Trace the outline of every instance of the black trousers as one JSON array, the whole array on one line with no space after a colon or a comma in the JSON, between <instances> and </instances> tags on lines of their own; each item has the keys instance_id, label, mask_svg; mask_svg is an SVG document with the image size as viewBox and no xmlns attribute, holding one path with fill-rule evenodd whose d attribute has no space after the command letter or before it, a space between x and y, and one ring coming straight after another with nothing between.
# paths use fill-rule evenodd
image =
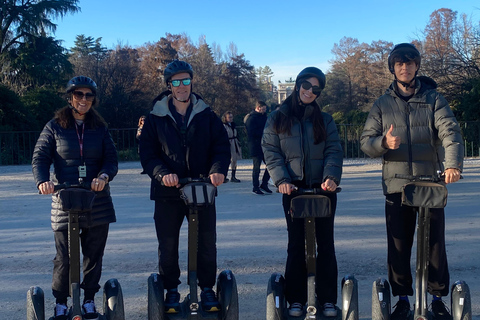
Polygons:
<instances>
[{"instance_id":1,"label":"black trousers","mask_svg":"<svg viewBox=\"0 0 480 320\"><path fill-rule=\"evenodd\" d=\"M109 224L102 225L89 228L81 228L80 233L80 237L81 251L83 255L83 279L81 283L81 287L84 291L85 300L93 300L95 294L101 287L99 283L101 277L103 257L109 230ZM68 247L68 230L54 232L55 245L56 249L56 255L53 261L54 265L53 271L52 288L53 296L59 301L66 301L69 295L69 271L70 263Z\"/></svg>"},{"instance_id":2,"label":"black trousers","mask_svg":"<svg viewBox=\"0 0 480 320\"><path fill-rule=\"evenodd\" d=\"M401 193L386 195L386 203L385 208L388 248L388 273L393 295L413 295L411 264L411 250L413 245L416 226L417 209L410 207L401 205ZM431 209L430 230L430 255L428 287L428 292L433 295L442 296L447 296L449 292L449 275L446 251L445 246L445 223L444 208L439 209Z\"/></svg>"},{"instance_id":3,"label":"black trousers","mask_svg":"<svg viewBox=\"0 0 480 320\"><path fill-rule=\"evenodd\" d=\"M318 302L322 305L327 302L336 304L337 300L337 282L338 274L337 263L334 244L334 218L337 201L337 196L334 194L329 197L331 201L332 209L332 216L329 218L315 218L316 230L317 253L316 264L316 293ZM292 196L283 195L283 206L287 224L288 238L287 260L286 264L285 277L286 286L285 293L287 301L290 303L298 302L304 304L307 300L307 270L305 258L305 232L303 219L292 219L289 212Z\"/></svg>"},{"instance_id":4,"label":"black trousers","mask_svg":"<svg viewBox=\"0 0 480 320\"><path fill-rule=\"evenodd\" d=\"M260 185L259 178L261 169L261 165L264 160L263 156L259 157L256 156L252 157L253 161L252 179L253 185L254 188L258 188ZM265 169L264 174L262 180L262 184L260 184L264 186L268 185L268 183L270 176L267 169Z\"/></svg>"},{"instance_id":5,"label":"black trousers","mask_svg":"<svg viewBox=\"0 0 480 320\"><path fill-rule=\"evenodd\" d=\"M159 273L162 277L165 289L172 289L177 287L180 283L180 270L178 261L179 235L182 224L185 217L188 219L188 207L180 200L165 201L157 200L155 203L155 212L154 217L158 243ZM199 212L198 223L198 245L197 268L198 283L200 288L211 288L215 285L217 266L216 259L217 255L216 246L216 212L215 205L211 205L205 212Z\"/></svg>"}]
</instances>

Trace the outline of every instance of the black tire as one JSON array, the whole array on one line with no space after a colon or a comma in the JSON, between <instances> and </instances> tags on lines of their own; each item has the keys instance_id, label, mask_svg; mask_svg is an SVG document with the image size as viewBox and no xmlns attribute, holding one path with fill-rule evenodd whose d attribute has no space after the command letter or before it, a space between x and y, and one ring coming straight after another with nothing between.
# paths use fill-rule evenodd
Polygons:
<instances>
[{"instance_id":1,"label":"black tire","mask_svg":"<svg viewBox=\"0 0 480 320\"><path fill-rule=\"evenodd\" d=\"M286 306L286 303L284 291L285 282L284 278L281 274L277 273L273 273L270 278L268 284L267 288L266 307L266 320L281 320L284 318L284 314Z\"/></svg>"},{"instance_id":2,"label":"black tire","mask_svg":"<svg viewBox=\"0 0 480 320\"><path fill-rule=\"evenodd\" d=\"M148 279L148 320L164 320L164 289L163 282L159 274L155 273L150 275Z\"/></svg>"},{"instance_id":3,"label":"black tire","mask_svg":"<svg viewBox=\"0 0 480 320\"><path fill-rule=\"evenodd\" d=\"M103 297L103 307L105 318L108 320L125 320L123 293L120 285L117 279L111 279L106 282L104 286Z\"/></svg>"},{"instance_id":4,"label":"black tire","mask_svg":"<svg viewBox=\"0 0 480 320\"><path fill-rule=\"evenodd\" d=\"M346 275L342 280L342 320L359 320L358 299L358 283L353 275Z\"/></svg>"},{"instance_id":5,"label":"black tire","mask_svg":"<svg viewBox=\"0 0 480 320\"><path fill-rule=\"evenodd\" d=\"M382 278L380 278L373 282L372 291L372 320L389 320L391 311L391 299L390 286L387 280Z\"/></svg>"},{"instance_id":6,"label":"black tire","mask_svg":"<svg viewBox=\"0 0 480 320\"><path fill-rule=\"evenodd\" d=\"M470 291L468 285L463 281L456 281L451 288L451 307L453 320L472 320L471 302Z\"/></svg>"},{"instance_id":7,"label":"black tire","mask_svg":"<svg viewBox=\"0 0 480 320\"><path fill-rule=\"evenodd\" d=\"M237 289L236 280L233 274L230 270L224 270L219 274L217 281L217 293L219 301L221 306L220 315L220 320L239 320L239 315L238 294Z\"/></svg>"},{"instance_id":8,"label":"black tire","mask_svg":"<svg viewBox=\"0 0 480 320\"><path fill-rule=\"evenodd\" d=\"M43 290L39 287L31 287L27 292L27 320L45 320L44 296Z\"/></svg>"}]
</instances>

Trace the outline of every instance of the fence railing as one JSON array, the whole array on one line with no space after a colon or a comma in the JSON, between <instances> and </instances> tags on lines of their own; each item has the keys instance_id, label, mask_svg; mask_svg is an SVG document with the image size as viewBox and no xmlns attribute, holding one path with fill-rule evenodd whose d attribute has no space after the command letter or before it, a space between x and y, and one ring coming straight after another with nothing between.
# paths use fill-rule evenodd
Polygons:
<instances>
[{"instance_id":1,"label":"fence railing","mask_svg":"<svg viewBox=\"0 0 480 320\"><path fill-rule=\"evenodd\" d=\"M22 131L20 132L0 132L0 165L9 165L30 164L35 144L39 136L40 132L34 131ZM118 152L120 161L127 161L138 160L138 143L136 139L136 128L129 128L125 129L109 129ZM340 136L345 158L359 158L368 157L360 150L360 137L363 130L363 125L347 124L338 124L337 127ZM480 157L480 122L461 122L460 124L464 139L465 153L465 157ZM244 159L249 157L246 131L243 125L237 127L239 139L242 147Z\"/></svg>"}]
</instances>

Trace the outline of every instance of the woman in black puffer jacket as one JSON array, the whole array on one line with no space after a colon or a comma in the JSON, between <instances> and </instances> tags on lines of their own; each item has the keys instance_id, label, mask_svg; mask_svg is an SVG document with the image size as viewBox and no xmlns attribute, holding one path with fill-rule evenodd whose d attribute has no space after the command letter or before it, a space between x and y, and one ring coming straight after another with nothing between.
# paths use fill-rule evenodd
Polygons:
<instances>
[{"instance_id":1,"label":"woman in black puffer jacket","mask_svg":"<svg viewBox=\"0 0 480 320\"><path fill-rule=\"evenodd\" d=\"M80 76L70 80L67 85L67 92L69 105L57 111L53 119L46 124L35 146L32 163L32 168L37 187L42 194L52 194L51 224L53 229L57 254L54 260L52 291L56 299L55 318L62 319L67 313L67 300L69 293L68 215L68 213L61 210L58 195L54 190L54 184L70 183L74 184L79 182L79 178L91 183L91 188L96 194L92 211L85 215L80 216L81 240L83 259L83 271L84 277L81 286L84 290L84 313L95 313L94 295L100 289L99 282L101 276L102 260L108 234L109 224L116 221L115 214L108 183L114 178L118 170L117 152L104 120L92 107L96 101L96 83L88 77ZM54 165L53 177L50 177L50 167Z\"/></svg>"}]
</instances>

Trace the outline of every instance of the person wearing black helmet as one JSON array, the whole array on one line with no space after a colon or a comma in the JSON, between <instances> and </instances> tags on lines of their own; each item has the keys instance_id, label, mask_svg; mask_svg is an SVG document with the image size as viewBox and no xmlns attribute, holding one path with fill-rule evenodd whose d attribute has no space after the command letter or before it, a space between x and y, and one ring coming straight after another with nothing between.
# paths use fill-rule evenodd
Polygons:
<instances>
[{"instance_id":1,"label":"person wearing black helmet","mask_svg":"<svg viewBox=\"0 0 480 320\"><path fill-rule=\"evenodd\" d=\"M393 295L400 297L392 316L392 320L400 320L407 319L411 312L408 297L413 295L412 278L410 267L410 259L417 214L409 207L401 206L401 187L409 181L395 178L395 174L423 175L435 175L437 171L442 171L446 184L458 181L463 167L463 148L461 131L453 113L444 97L436 91L437 84L431 78L424 76L417 76L421 62L421 56L415 45L408 43L401 43L394 47L388 56L388 68L394 76L394 81L382 96L375 101L366 121L361 138L361 149L371 157L383 157L382 185L386 200L385 210L387 230L389 279ZM428 292L433 295L432 310L437 320L447 320L452 319L441 298L449 293L449 276L445 244L445 226L444 209L432 209L430 233L432 246L430 248L430 268L428 283Z\"/></svg>"},{"instance_id":2,"label":"person wearing black helmet","mask_svg":"<svg viewBox=\"0 0 480 320\"><path fill-rule=\"evenodd\" d=\"M83 257L83 279L81 286L84 291L83 311L89 319L96 317L94 298L100 287L99 283L102 269L102 261L110 223L115 222L116 218L109 187L109 181L113 180L118 171L117 152L104 120L93 107L96 101L97 86L93 80L84 76L76 76L69 81L66 88L68 106L56 111L53 119L46 124L35 146L32 161L32 169L36 184L41 194L52 194L51 222L54 235L56 250L53 272L52 291L56 301L54 312L54 320L67 319L67 300L69 293L68 214L60 209L57 194L54 190L54 185L66 183L77 184L82 177L85 182L90 182L91 189L96 192L93 208L88 218L80 216L81 242ZM50 167L54 165L53 177L50 177Z\"/></svg>"},{"instance_id":3,"label":"person wearing black helmet","mask_svg":"<svg viewBox=\"0 0 480 320\"><path fill-rule=\"evenodd\" d=\"M288 230L288 252L285 274L285 294L289 307L289 316L300 316L307 301L307 279L305 259L305 236L304 223L298 219L292 219L289 212L292 191L296 188L320 188L333 192L340 183L343 161L343 152L335 122L329 114L322 112L316 100L325 87L326 79L322 71L315 67L307 67L298 74L293 92L278 109L269 115L263 134L262 146L268 171L283 197L282 201ZM334 218L337 200L336 194L332 193L329 197L332 205L332 217L316 220L317 259L316 268L316 295L324 316L333 317L337 316L337 278L338 274L334 243Z\"/></svg>"},{"instance_id":4,"label":"person wearing black helmet","mask_svg":"<svg viewBox=\"0 0 480 320\"><path fill-rule=\"evenodd\" d=\"M167 313L178 313L180 306L180 295L177 288L180 283L180 271L178 263L179 232L184 218L188 211L186 205L180 197L179 186L179 179L188 177L192 178L209 177L213 185L218 186L223 183L230 163L230 146L227 134L221 120L198 94L192 92L193 70L190 64L176 59L165 67L164 76L168 89L155 98L153 109L145 120L140 141L140 156L143 169L151 177L151 189L150 196L155 202L154 218L158 241L159 273L162 278L166 290L165 307ZM211 206L199 221L198 256L198 284L201 289L201 300L203 311L218 311L220 306L213 288L216 280L216 206Z\"/></svg>"}]
</instances>

